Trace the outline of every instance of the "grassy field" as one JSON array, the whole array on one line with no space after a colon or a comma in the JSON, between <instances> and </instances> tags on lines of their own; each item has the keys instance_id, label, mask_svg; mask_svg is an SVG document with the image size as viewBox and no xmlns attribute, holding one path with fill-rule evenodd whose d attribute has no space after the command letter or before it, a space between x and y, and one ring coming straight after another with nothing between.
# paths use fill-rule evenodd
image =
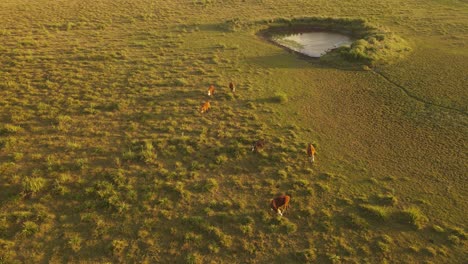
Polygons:
<instances>
[{"instance_id":1,"label":"grassy field","mask_svg":"<svg viewBox=\"0 0 468 264\"><path fill-rule=\"evenodd\" d=\"M35 0L2 0L0 6L0 263L464 263L467 258L467 136L468 3L452 0L413 1L267 0ZM228 28L226 20L246 24L283 17L327 17L363 19L397 34L409 43L412 53L397 61L365 70L361 67L335 67L320 60L306 59L265 41L256 35L258 27ZM291 207L281 219L269 213L269 201L280 192L292 195ZM203 115L198 112L210 83L218 88L211 101L212 109ZM306 144L315 143L318 154L314 166L307 162ZM261 153L250 153L250 142L262 138L269 142ZM227 86L232 80L238 91L233 95Z\"/></svg>"}]
</instances>

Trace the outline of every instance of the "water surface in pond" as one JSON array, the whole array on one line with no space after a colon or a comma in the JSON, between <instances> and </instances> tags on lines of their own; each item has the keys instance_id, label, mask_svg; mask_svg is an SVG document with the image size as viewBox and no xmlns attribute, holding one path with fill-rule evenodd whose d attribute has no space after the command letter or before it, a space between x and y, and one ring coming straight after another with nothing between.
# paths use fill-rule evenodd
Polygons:
<instances>
[{"instance_id":1,"label":"water surface in pond","mask_svg":"<svg viewBox=\"0 0 468 264\"><path fill-rule=\"evenodd\" d=\"M353 42L349 36L337 33L327 32L307 32L305 33L300 33L288 35L278 36L274 36L272 39L274 42L280 45L311 57L319 57L323 55L327 52L335 48L342 46L349 45Z\"/></svg>"}]
</instances>

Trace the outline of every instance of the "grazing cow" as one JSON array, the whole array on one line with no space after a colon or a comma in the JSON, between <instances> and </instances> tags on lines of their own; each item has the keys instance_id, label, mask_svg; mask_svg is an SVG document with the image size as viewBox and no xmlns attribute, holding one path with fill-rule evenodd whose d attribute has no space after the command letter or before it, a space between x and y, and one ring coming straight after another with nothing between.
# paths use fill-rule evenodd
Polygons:
<instances>
[{"instance_id":1,"label":"grazing cow","mask_svg":"<svg viewBox=\"0 0 468 264\"><path fill-rule=\"evenodd\" d=\"M314 163L313 162L315 161L315 157L316 151L314 147L310 142L307 147L307 154L309 158L310 162Z\"/></svg>"},{"instance_id":2,"label":"grazing cow","mask_svg":"<svg viewBox=\"0 0 468 264\"><path fill-rule=\"evenodd\" d=\"M283 213L288 209L290 200L290 196L286 195L281 195L277 197L273 199L272 199L270 204L271 206L271 210L277 213L278 215L283 216Z\"/></svg>"},{"instance_id":3,"label":"grazing cow","mask_svg":"<svg viewBox=\"0 0 468 264\"><path fill-rule=\"evenodd\" d=\"M211 108L210 101L207 101L201 106L200 111L202 114L206 112Z\"/></svg>"},{"instance_id":4,"label":"grazing cow","mask_svg":"<svg viewBox=\"0 0 468 264\"><path fill-rule=\"evenodd\" d=\"M235 93L235 87L232 81L231 83L230 81L229 86L229 87L232 93Z\"/></svg>"},{"instance_id":5,"label":"grazing cow","mask_svg":"<svg viewBox=\"0 0 468 264\"><path fill-rule=\"evenodd\" d=\"M256 141L255 140L252 144L252 152L258 152L265 147L266 143L267 142L263 139L260 140Z\"/></svg>"},{"instance_id":6,"label":"grazing cow","mask_svg":"<svg viewBox=\"0 0 468 264\"><path fill-rule=\"evenodd\" d=\"M208 89L208 96L213 96L214 94L215 89L214 85L210 85L210 87Z\"/></svg>"}]
</instances>

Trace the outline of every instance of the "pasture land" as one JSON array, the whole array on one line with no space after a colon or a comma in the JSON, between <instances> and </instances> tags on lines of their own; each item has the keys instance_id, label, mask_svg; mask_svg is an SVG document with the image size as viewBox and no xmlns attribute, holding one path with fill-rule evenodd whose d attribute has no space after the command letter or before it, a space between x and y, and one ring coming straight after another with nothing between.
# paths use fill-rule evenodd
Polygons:
<instances>
[{"instance_id":1,"label":"pasture land","mask_svg":"<svg viewBox=\"0 0 468 264\"><path fill-rule=\"evenodd\" d=\"M93 262L160 263L462 263L467 257L466 221L467 203L467 134L468 5L464 1L436 0L343 1L339 0L98 0L2 0L0 6L0 263L89 263ZM411 54L393 63L370 68L332 66L319 60L305 59L264 41L250 27L228 28L226 21L252 22L282 17L327 17L363 19L401 36L411 47ZM291 207L281 219L270 214L268 202L280 192L292 195ZM202 114L198 112L210 84L217 87L209 112ZM306 147L309 142L316 144L317 156L314 166L307 162ZM269 143L260 153L250 153L250 142L263 138ZM229 81L236 83L236 94L229 93Z\"/></svg>"}]
</instances>

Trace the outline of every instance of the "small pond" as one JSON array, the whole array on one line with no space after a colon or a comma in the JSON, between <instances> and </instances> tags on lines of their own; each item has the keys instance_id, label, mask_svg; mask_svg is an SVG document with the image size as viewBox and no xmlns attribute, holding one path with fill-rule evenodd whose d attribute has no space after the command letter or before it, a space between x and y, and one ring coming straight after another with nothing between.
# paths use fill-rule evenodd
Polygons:
<instances>
[{"instance_id":1,"label":"small pond","mask_svg":"<svg viewBox=\"0 0 468 264\"><path fill-rule=\"evenodd\" d=\"M348 36L343 34L330 32L306 32L302 33L296 33L288 35L278 35L272 37L272 41L282 46L295 51L301 53L310 57L319 57L323 55L327 52L338 47L343 46L349 45L354 41Z\"/></svg>"}]
</instances>

